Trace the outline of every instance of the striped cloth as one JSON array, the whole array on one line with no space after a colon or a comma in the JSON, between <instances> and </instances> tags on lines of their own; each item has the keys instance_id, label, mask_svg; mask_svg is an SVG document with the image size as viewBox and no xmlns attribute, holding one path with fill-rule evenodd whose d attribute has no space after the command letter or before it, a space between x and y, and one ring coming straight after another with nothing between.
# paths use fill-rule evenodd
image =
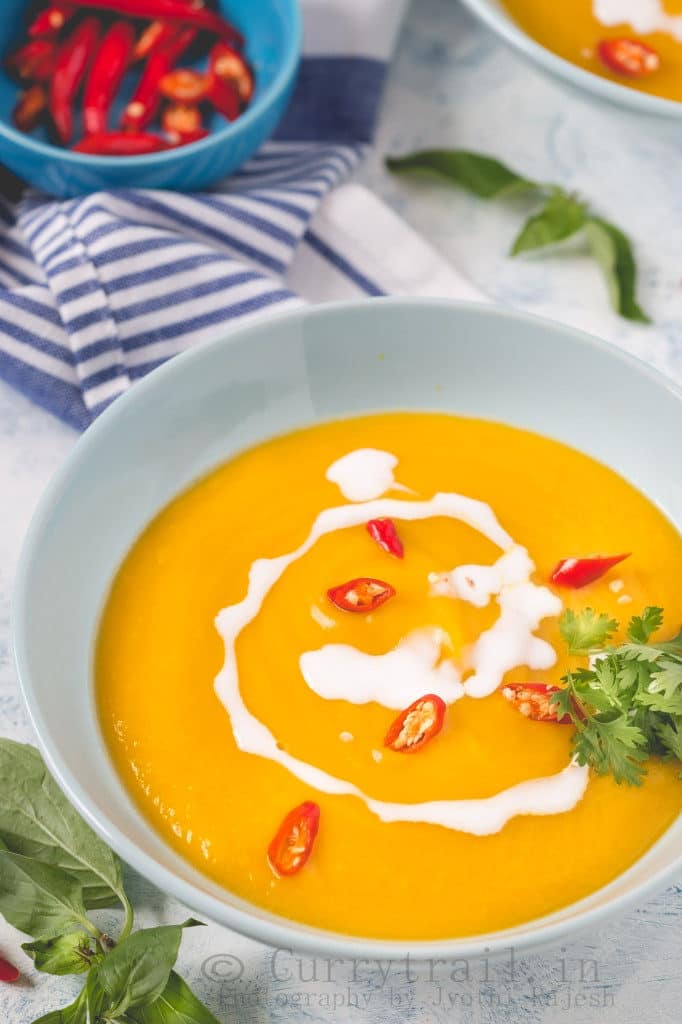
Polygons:
<instances>
[{"instance_id":1,"label":"striped cloth","mask_svg":"<svg viewBox=\"0 0 682 1024\"><path fill-rule=\"evenodd\" d=\"M370 295L382 292L310 224L323 197L353 170L372 134L388 59L404 9L404 0L303 0L307 43L294 98L275 138L232 178L207 192L188 194L133 189L99 193L62 202L29 190L16 204L0 201L0 376L67 423L81 430L136 380L172 356L216 335L226 323L297 305L302 301L286 284L287 272L302 241ZM329 39L334 38L334 53L329 55Z\"/></svg>"}]
</instances>

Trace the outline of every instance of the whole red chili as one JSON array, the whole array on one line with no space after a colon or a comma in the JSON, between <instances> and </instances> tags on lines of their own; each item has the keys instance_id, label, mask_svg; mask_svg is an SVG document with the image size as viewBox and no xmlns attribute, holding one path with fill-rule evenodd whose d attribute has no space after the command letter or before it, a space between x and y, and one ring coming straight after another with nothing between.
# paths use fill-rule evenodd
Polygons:
<instances>
[{"instance_id":1,"label":"whole red chili","mask_svg":"<svg viewBox=\"0 0 682 1024\"><path fill-rule=\"evenodd\" d=\"M19 970L12 964L4 958L0 956L0 981L11 983L16 981L20 976Z\"/></svg>"},{"instance_id":2,"label":"whole red chili","mask_svg":"<svg viewBox=\"0 0 682 1024\"><path fill-rule=\"evenodd\" d=\"M612 556L605 556L597 555L585 557L577 557L562 559L553 570L550 578L553 583L575 589L581 588L595 581L601 577L613 567L629 557L629 553Z\"/></svg>"},{"instance_id":3,"label":"whole red chili","mask_svg":"<svg viewBox=\"0 0 682 1024\"><path fill-rule=\"evenodd\" d=\"M134 27L127 21L120 20L113 23L106 33L95 58L86 83L83 108L84 126L86 134L95 134L107 132L107 119L111 106L127 69L132 59L135 40Z\"/></svg>"},{"instance_id":4,"label":"whole red chili","mask_svg":"<svg viewBox=\"0 0 682 1024\"><path fill-rule=\"evenodd\" d=\"M103 155L134 156L157 152L169 148L168 142L159 136L153 134L124 131L126 132L110 132L88 135L72 148L75 152L93 155Z\"/></svg>"},{"instance_id":5,"label":"whole red chili","mask_svg":"<svg viewBox=\"0 0 682 1024\"><path fill-rule=\"evenodd\" d=\"M370 535L384 551L400 559L404 558L404 548L396 529L394 522L389 518L380 518L371 520L367 524L367 529Z\"/></svg>"},{"instance_id":6,"label":"whole red chili","mask_svg":"<svg viewBox=\"0 0 682 1024\"><path fill-rule=\"evenodd\" d=\"M134 54L136 60L146 59L156 52L178 32L177 24L155 20L146 27L136 44Z\"/></svg>"},{"instance_id":7,"label":"whole red chili","mask_svg":"<svg viewBox=\"0 0 682 1024\"><path fill-rule=\"evenodd\" d=\"M183 0L72 0L73 5L82 8L108 10L138 18L161 19L178 22L184 25L191 25L214 34L237 46L243 46L243 38L237 29L216 13L198 6L189 5Z\"/></svg>"},{"instance_id":8,"label":"whole red chili","mask_svg":"<svg viewBox=\"0 0 682 1024\"><path fill-rule=\"evenodd\" d=\"M32 40L8 55L5 59L5 67L23 80L33 80L48 60L53 70L57 51L52 40L40 38Z\"/></svg>"},{"instance_id":9,"label":"whole red chili","mask_svg":"<svg viewBox=\"0 0 682 1024\"><path fill-rule=\"evenodd\" d=\"M337 607L342 610L358 613L364 613L372 611L379 607L395 595L396 591L391 585L379 580L371 578L357 578L328 590L328 599Z\"/></svg>"},{"instance_id":10,"label":"whole red chili","mask_svg":"<svg viewBox=\"0 0 682 1024\"><path fill-rule=\"evenodd\" d=\"M502 690L502 696L526 717L535 721L565 725L572 723L572 717L568 714L559 717L556 707L550 699L553 694L560 692L560 688L550 684L526 682L527 683L511 683L504 686Z\"/></svg>"},{"instance_id":11,"label":"whole red chili","mask_svg":"<svg viewBox=\"0 0 682 1024\"><path fill-rule=\"evenodd\" d=\"M56 2L51 4L37 15L28 28L28 37L36 37L57 34L75 13L74 9L70 4Z\"/></svg>"},{"instance_id":12,"label":"whole red chili","mask_svg":"<svg viewBox=\"0 0 682 1024\"><path fill-rule=\"evenodd\" d=\"M238 92L233 83L212 73L209 77L209 83L208 100L219 113L229 121L235 121L242 110Z\"/></svg>"},{"instance_id":13,"label":"whole red chili","mask_svg":"<svg viewBox=\"0 0 682 1024\"><path fill-rule=\"evenodd\" d=\"M88 17L79 24L58 51L56 64L50 87L50 110L55 127L62 142L66 144L70 142L73 131L73 103L96 51L100 31L98 18Z\"/></svg>"},{"instance_id":14,"label":"whole red chili","mask_svg":"<svg viewBox=\"0 0 682 1024\"><path fill-rule=\"evenodd\" d=\"M311 801L307 801L288 812L268 848L268 861L275 874L280 877L287 877L297 874L309 859L319 827L320 813L319 805Z\"/></svg>"},{"instance_id":15,"label":"whole red chili","mask_svg":"<svg viewBox=\"0 0 682 1024\"><path fill-rule=\"evenodd\" d=\"M154 118L160 106L161 96L159 89L159 82L172 68L182 54L196 38L197 30L189 27L176 34L159 50L152 55L147 63L132 97L126 107L121 120L122 127L131 130L140 131L147 127Z\"/></svg>"},{"instance_id":16,"label":"whole red chili","mask_svg":"<svg viewBox=\"0 0 682 1024\"><path fill-rule=\"evenodd\" d=\"M446 704L438 695L428 694L415 701L394 720L384 739L384 745L397 752L412 753L422 749L425 744L441 731L446 710Z\"/></svg>"},{"instance_id":17,"label":"whole red chili","mask_svg":"<svg viewBox=\"0 0 682 1024\"><path fill-rule=\"evenodd\" d=\"M252 98L254 90L254 78L251 69L243 56L233 47L221 40L212 47L209 59L210 68L214 75L234 85L242 102L245 106Z\"/></svg>"},{"instance_id":18,"label":"whole red chili","mask_svg":"<svg viewBox=\"0 0 682 1024\"><path fill-rule=\"evenodd\" d=\"M45 87L39 84L35 84L20 94L12 115L13 122L17 128L23 132L31 132L38 124L47 108L47 93Z\"/></svg>"}]
</instances>

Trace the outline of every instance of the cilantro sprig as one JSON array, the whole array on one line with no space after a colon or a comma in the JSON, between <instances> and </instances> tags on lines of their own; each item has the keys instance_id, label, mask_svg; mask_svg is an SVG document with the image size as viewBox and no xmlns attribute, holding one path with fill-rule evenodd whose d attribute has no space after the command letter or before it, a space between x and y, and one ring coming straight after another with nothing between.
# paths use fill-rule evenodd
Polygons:
<instances>
[{"instance_id":1,"label":"cilantro sprig","mask_svg":"<svg viewBox=\"0 0 682 1024\"><path fill-rule=\"evenodd\" d=\"M574 725L573 754L579 764L588 765L599 774L611 774L619 784L641 785L649 756L656 755L682 763L682 630L670 640L655 643L650 639L663 625L663 610L656 607L646 607L640 616L633 616L628 624L625 642L613 646L611 641L619 626L617 621L590 608L578 613L567 610L560 621L560 630L570 654L587 658L589 666L576 668L563 677L564 688L551 698L559 715L569 715Z\"/></svg>"},{"instance_id":2,"label":"cilantro sprig","mask_svg":"<svg viewBox=\"0 0 682 1024\"><path fill-rule=\"evenodd\" d=\"M76 813L52 778L36 748L0 738L0 913L9 923L32 938L21 946L39 971L55 975L82 975L85 984L73 1003L40 1017L34 1024L219 1024L213 1015L173 970L184 929L201 924L191 919L181 924L133 931L133 910L124 890L121 861ZM124 909L124 919L116 940L101 930L91 911L119 905Z\"/></svg>"}]
</instances>

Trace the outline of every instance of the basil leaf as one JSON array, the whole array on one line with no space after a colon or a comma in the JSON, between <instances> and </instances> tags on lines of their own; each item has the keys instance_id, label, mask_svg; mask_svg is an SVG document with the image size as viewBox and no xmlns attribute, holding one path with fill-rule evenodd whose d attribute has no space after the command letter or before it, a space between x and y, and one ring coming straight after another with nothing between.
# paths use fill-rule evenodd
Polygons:
<instances>
[{"instance_id":1,"label":"basil leaf","mask_svg":"<svg viewBox=\"0 0 682 1024\"><path fill-rule=\"evenodd\" d=\"M510 255L515 256L523 252L540 248L557 243L575 234L585 226L587 214L585 205L570 195L557 190L547 201L541 210L527 220L513 244Z\"/></svg>"},{"instance_id":2,"label":"basil leaf","mask_svg":"<svg viewBox=\"0 0 682 1024\"><path fill-rule=\"evenodd\" d=\"M625 318L647 324L651 321L638 304L635 297L636 277L636 265L629 240L618 228L598 217L590 216L585 226L593 257L600 265L605 277L614 309Z\"/></svg>"},{"instance_id":3,"label":"basil leaf","mask_svg":"<svg viewBox=\"0 0 682 1024\"><path fill-rule=\"evenodd\" d=\"M86 991L84 989L73 1003L61 1010L53 1011L34 1021L33 1024L88 1024L87 1019L87 1006Z\"/></svg>"},{"instance_id":4,"label":"basil leaf","mask_svg":"<svg viewBox=\"0 0 682 1024\"><path fill-rule=\"evenodd\" d=\"M419 151L402 157L388 157L385 161L386 166L391 172L420 171L435 174L472 192L482 198L488 199L523 192L543 191L545 186L524 178L494 158L464 150L438 150Z\"/></svg>"},{"instance_id":5,"label":"basil leaf","mask_svg":"<svg viewBox=\"0 0 682 1024\"><path fill-rule=\"evenodd\" d=\"M20 930L36 938L50 938L73 929L75 925L89 927L80 884L71 876L62 870L33 859L5 851L0 851L0 911L9 923Z\"/></svg>"},{"instance_id":6,"label":"basil leaf","mask_svg":"<svg viewBox=\"0 0 682 1024\"><path fill-rule=\"evenodd\" d=\"M0 738L0 836L12 852L38 859L67 871L82 885L84 905L89 908L115 906L119 901L126 904L120 860L77 814L50 775L36 748Z\"/></svg>"},{"instance_id":7,"label":"basil leaf","mask_svg":"<svg viewBox=\"0 0 682 1024\"><path fill-rule=\"evenodd\" d=\"M191 919L183 924L145 929L134 933L115 947L96 968L96 981L110 999L109 1013L114 1017L126 1013L131 1009L151 1003L161 995L167 985L170 973L178 954L183 928L197 926L201 923Z\"/></svg>"},{"instance_id":8,"label":"basil leaf","mask_svg":"<svg viewBox=\"0 0 682 1024\"><path fill-rule=\"evenodd\" d=\"M37 969L45 973L56 975L64 975L85 973L89 970L92 953L90 936L82 931L76 931L48 939L42 939L29 943L22 944L22 949L32 958Z\"/></svg>"},{"instance_id":9,"label":"basil leaf","mask_svg":"<svg viewBox=\"0 0 682 1024\"><path fill-rule=\"evenodd\" d=\"M135 1024L219 1024L217 1018L201 1003L181 977L174 972L171 972L168 982L162 994L151 1004L128 1011L127 1018Z\"/></svg>"}]
</instances>

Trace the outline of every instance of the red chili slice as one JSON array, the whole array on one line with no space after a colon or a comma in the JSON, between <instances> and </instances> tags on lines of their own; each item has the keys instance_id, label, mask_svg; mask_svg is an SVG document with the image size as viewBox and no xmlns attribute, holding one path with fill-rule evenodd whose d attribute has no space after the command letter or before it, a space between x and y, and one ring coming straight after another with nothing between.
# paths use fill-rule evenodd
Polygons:
<instances>
[{"instance_id":1,"label":"red chili slice","mask_svg":"<svg viewBox=\"0 0 682 1024\"><path fill-rule=\"evenodd\" d=\"M384 745L397 752L408 753L416 752L441 731L447 704L438 696L433 694L427 694L414 702L395 719L385 737Z\"/></svg>"},{"instance_id":2,"label":"red chili slice","mask_svg":"<svg viewBox=\"0 0 682 1024\"><path fill-rule=\"evenodd\" d=\"M307 801L288 812L268 848L268 862L277 876L289 877L298 873L309 859L319 827L320 811L319 805L311 801Z\"/></svg>"},{"instance_id":3,"label":"red chili slice","mask_svg":"<svg viewBox=\"0 0 682 1024\"><path fill-rule=\"evenodd\" d=\"M605 66L616 73L633 78L644 78L656 72L660 66L660 57L656 50L639 40L624 38L610 38L598 42L597 51L600 59Z\"/></svg>"},{"instance_id":4,"label":"red chili slice","mask_svg":"<svg viewBox=\"0 0 682 1024\"><path fill-rule=\"evenodd\" d=\"M11 53L5 59L4 64L7 69L25 82L37 78L43 79L43 69L49 67L49 72L53 71L56 61L57 51L53 40L39 38L30 41Z\"/></svg>"},{"instance_id":5,"label":"red chili slice","mask_svg":"<svg viewBox=\"0 0 682 1024\"><path fill-rule=\"evenodd\" d=\"M56 34L61 31L66 23L75 13L74 9L66 3L53 3L38 14L28 27L28 36L32 38Z\"/></svg>"},{"instance_id":6,"label":"red chili slice","mask_svg":"<svg viewBox=\"0 0 682 1024\"><path fill-rule=\"evenodd\" d=\"M535 721L566 725L572 722L571 716L567 714L559 718L555 707L550 701L552 694L560 692L560 688L549 684L528 682L506 684L502 689L502 695L525 716Z\"/></svg>"},{"instance_id":7,"label":"red chili slice","mask_svg":"<svg viewBox=\"0 0 682 1024\"><path fill-rule=\"evenodd\" d=\"M583 587L595 581L607 573L610 569L630 556L630 552L612 556L590 556L582 558L577 557L562 559L553 570L550 578L552 582L558 585L578 589Z\"/></svg>"},{"instance_id":8,"label":"red chili slice","mask_svg":"<svg viewBox=\"0 0 682 1024\"><path fill-rule=\"evenodd\" d=\"M161 78L158 84L159 90L163 96L176 102L183 103L196 103L202 101L208 96L210 89L210 80L208 76L195 70L186 68L179 68L169 72Z\"/></svg>"},{"instance_id":9,"label":"red chili slice","mask_svg":"<svg viewBox=\"0 0 682 1024\"><path fill-rule=\"evenodd\" d=\"M404 548L396 529L394 522L389 518L381 518L370 520L367 524L367 529L370 535L379 545L386 552L400 559L404 558Z\"/></svg>"},{"instance_id":10,"label":"red chili slice","mask_svg":"<svg viewBox=\"0 0 682 1024\"><path fill-rule=\"evenodd\" d=\"M202 123L201 113L198 106L178 103L174 103L167 106L162 115L162 127L173 143L181 142L191 136L193 140L205 134Z\"/></svg>"},{"instance_id":11,"label":"red chili slice","mask_svg":"<svg viewBox=\"0 0 682 1024\"><path fill-rule=\"evenodd\" d=\"M11 983L16 981L20 976L20 971L12 964L0 956L0 981Z\"/></svg>"},{"instance_id":12,"label":"red chili slice","mask_svg":"<svg viewBox=\"0 0 682 1024\"><path fill-rule=\"evenodd\" d=\"M237 89L233 82L219 77L211 72L208 99L218 113L231 122L237 119L241 111L241 105Z\"/></svg>"},{"instance_id":13,"label":"red chili slice","mask_svg":"<svg viewBox=\"0 0 682 1024\"><path fill-rule=\"evenodd\" d=\"M327 592L329 600L338 608L345 611L365 613L374 610L382 605L396 594L395 589L389 584L377 579L369 578L357 578L336 587L332 588Z\"/></svg>"},{"instance_id":14,"label":"red chili slice","mask_svg":"<svg viewBox=\"0 0 682 1024\"><path fill-rule=\"evenodd\" d=\"M242 104L245 105L250 102L254 91L254 76L244 57L233 47L226 43L221 41L212 48L210 56L210 67L213 74L235 86Z\"/></svg>"},{"instance_id":15,"label":"red chili slice","mask_svg":"<svg viewBox=\"0 0 682 1024\"><path fill-rule=\"evenodd\" d=\"M47 109L48 96L43 85L35 84L20 94L12 115L14 125L22 132L30 132L38 125Z\"/></svg>"}]
</instances>

